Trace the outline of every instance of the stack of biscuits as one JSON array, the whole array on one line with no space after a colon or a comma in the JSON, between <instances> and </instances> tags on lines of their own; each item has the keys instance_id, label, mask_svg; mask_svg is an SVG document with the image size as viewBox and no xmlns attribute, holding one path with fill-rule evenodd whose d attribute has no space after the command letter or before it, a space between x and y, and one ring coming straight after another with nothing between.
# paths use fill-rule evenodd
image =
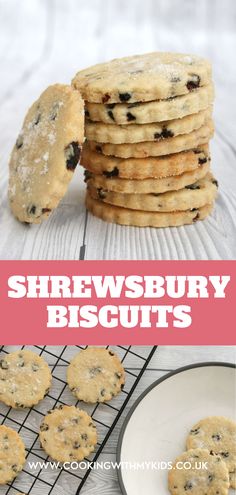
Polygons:
<instances>
[{"instance_id":1,"label":"stack of biscuits","mask_svg":"<svg viewBox=\"0 0 236 495\"><path fill-rule=\"evenodd\" d=\"M212 107L214 96L211 71L211 64L200 56L170 53L151 53L111 61L79 72L72 81L73 87L79 91L85 101L85 133L86 141L83 147L81 163L85 169L85 179L87 184L86 205L89 211L103 220L125 225L163 227L189 224L205 218L211 211L217 194L217 183L210 170L209 141L213 135Z\"/></svg>"}]
</instances>

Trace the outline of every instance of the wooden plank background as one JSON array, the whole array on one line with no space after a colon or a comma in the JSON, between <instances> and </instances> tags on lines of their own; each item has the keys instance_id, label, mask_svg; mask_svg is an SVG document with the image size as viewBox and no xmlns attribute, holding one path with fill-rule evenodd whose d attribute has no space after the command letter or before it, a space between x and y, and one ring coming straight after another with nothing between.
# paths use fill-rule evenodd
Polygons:
<instances>
[{"instance_id":1,"label":"wooden plank background","mask_svg":"<svg viewBox=\"0 0 236 495\"><path fill-rule=\"evenodd\" d=\"M210 361L236 362L236 347L209 346L160 346L156 351L116 427L104 449L98 461L115 461L117 443L122 423L132 404L146 388L156 380L168 372L189 364ZM99 469L91 473L82 491L82 495L121 495L116 472L115 470ZM60 477L56 487L52 490L51 495L74 495L78 484L76 479L69 474ZM0 485L0 495L17 495L17 490L28 492L32 479L24 472L19 475L12 489L7 493L8 488ZM50 396L57 398L61 392L62 384L57 379L65 380L66 374L66 363L60 362L53 372L54 377L50 392ZM11 410L4 424L17 429L17 424L13 421L22 422L29 410ZM52 354L43 353L43 356L52 368L62 350L61 346L49 346L45 349ZM130 354L124 361L126 370L138 374L141 366L141 360ZM112 421L113 411L105 406L101 406L97 419L109 425ZM38 431L38 425L42 417L31 411L25 424L34 430ZM45 414L55 403L47 396L35 409ZM47 487L38 480L29 495L47 495ZM75 404L75 400L67 386L60 399L67 404ZM68 346L62 355L63 359L70 360L79 350L73 346ZM23 427L21 433L27 447L31 445L34 438L29 430ZM142 356L147 356L152 347L133 346L132 350ZM52 471L48 468L40 477L49 481L58 475L58 471ZM0 424L4 416L10 409L0 402ZM121 396L117 396L111 403L118 409L121 405ZM118 347L112 347L122 360L125 350ZM8 353L19 348L18 346L5 347ZM81 407L90 412L92 407L81 403ZM39 445L35 444L33 451L37 456ZM39 353L41 349L26 347ZM30 460L39 460L30 453ZM40 449L40 455L44 456L43 451ZM130 380L128 373L125 377Z\"/></svg>"},{"instance_id":2,"label":"wooden plank background","mask_svg":"<svg viewBox=\"0 0 236 495\"><path fill-rule=\"evenodd\" d=\"M232 0L197 0L99 0L0 0L0 68L1 72L0 99L1 112L0 117L0 259L78 259L83 256L90 259L236 259L236 200L235 185L236 173L235 116L234 112L235 98L236 67L233 59L236 48L235 22L236 18L236 2ZM115 57L154 50L171 50L197 53L209 57L213 62L216 87L215 120L216 134L212 144L212 163L214 172L220 183L220 192L214 212L209 219L191 226L168 229L143 229L111 225L86 214L84 206L84 185L81 170L77 170L68 192L57 210L48 221L39 226L25 226L18 223L10 214L7 203L8 159L27 108L46 86L55 82L69 82L78 69ZM80 248L85 243L85 252Z\"/></svg>"}]
</instances>

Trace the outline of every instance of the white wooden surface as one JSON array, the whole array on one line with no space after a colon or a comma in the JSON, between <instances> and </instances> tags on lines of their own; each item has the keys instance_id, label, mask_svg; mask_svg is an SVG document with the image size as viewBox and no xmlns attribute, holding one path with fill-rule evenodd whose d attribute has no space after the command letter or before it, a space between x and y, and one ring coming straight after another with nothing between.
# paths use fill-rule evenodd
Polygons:
<instances>
[{"instance_id":1,"label":"white wooden surface","mask_svg":"<svg viewBox=\"0 0 236 495\"><path fill-rule=\"evenodd\" d=\"M234 115L236 71L234 56L236 49L235 21L236 17L236 2L232 0L205 0L101 0L0 0L0 68L1 72L0 97L1 112L0 119L0 226L1 237L0 259L80 259L81 245L85 244L85 259L236 259L236 195L235 190L236 176L235 113ZM214 172L220 183L220 192L214 212L210 218L193 226L169 229L143 229L122 227L105 223L89 215L87 223L84 205L84 184L82 178L82 170L77 170L67 195L51 218L40 226L22 226L10 214L7 203L8 158L28 106L48 84L55 82L69 82L77 70L97 62L128 54L139 53L152 50L171 50L197 53L208 56L213 62L216 87L215 119L216 125L216 134L212 144L212 163Z\"/></svg>"},{"instance_id":2,"label":"white wooden surface","mask_svg":"<svg viewBox=\"0 0 236 495\"><path fill-rule=\"evenodd\" d=\"M178 346L174 347L166 346L161 346L156 351L145 373L141 379L126 409L104 449L103 453L99 458L100 461L115 461L117 443L120 430L123 421L132 404L147 387L160 377L165 375L169 371L174 370L182 366L200 362L213 361L220 361L236 363L236 347L221 347L217 346L213 347L202 346L186 347ZM91 473L82 491L82 495L121 495L121 493L117 479L116 471L112 469L108 471L100 469ZM74 495L77 485L77 481L67 476L67 484L62 488L61 481L58 482L57 489L52 491L52 495ZM16 495L16 488L27 493L26 482L27 484L27 477L23 472L18 478L15 489L10 489L9 495ZM9 423L10 418L19 422L21 416L24 417L25 411L12 411L9 415L9 419L4 423L16 428L18 427L13 423ZM137 374L139 368L137 365L137 360L131 356L128 361L126 369ZM37 408L45 413L53 406L46 397ZM57 397L60 391L60 383L54 378L50 395ZM45 495L45 491L46 487L41 487L40 483L35 485L30 494L33 495ZM64 359L69 359L78 351L73 346L69 346L64 355ZM21 434L27 446L32 441L31 434L27 430L23 429ZM67 388L61 400L69 404L73 403L73 399L70 392ZM54 374L64 380L66 373L66 366L61 365ZM34 430L38 419L34 414L28 418L28 423ZM49 346L47 349L54 354L59 355L61 351L60 346ZM135 352L146 355L150 348L146 347L136 347ZM112 421L110 415L104 410L105 417L100 417L100 420L108 424ZM6 414L8 408L0 403L0 424L2 421L2 414ZM52 367L56 359L44 353L44 357ZM51 479L55 474L49 470L44 473L45 479ZM5 495L8 489L2 486L0 489L0 495ZM114 349L122 358L122 350L114 347ZM114 400L113 405L118 406L119 402L119 396ZM8 347L7 350L10 351L17 349L17 347ZM36 445L35 448L40 447Z\"/></svg>"}]
</instances>

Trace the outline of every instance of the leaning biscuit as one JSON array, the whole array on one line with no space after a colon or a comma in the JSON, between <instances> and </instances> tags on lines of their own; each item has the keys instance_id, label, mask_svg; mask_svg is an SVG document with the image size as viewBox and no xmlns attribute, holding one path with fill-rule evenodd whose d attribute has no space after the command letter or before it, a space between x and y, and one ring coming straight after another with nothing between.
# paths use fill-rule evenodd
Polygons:
<instances>
[{"instance_id":1,"label":"leaning biscuit","mask_svg":"<svg viewBox=\"0 0 236 495\"><path fill-rule=\"evenodd\" d=\"M73 90L70 86L56 84L47 88L29 110L25 118L22 129L19 135L12 152L9 167L9 197L10 207L15 217L22 222L31 223L39 223L50 215L64 195L71 180L79 159L81 148L84 138L84 104L79 92Z\"/></svg>"}]
</instances>

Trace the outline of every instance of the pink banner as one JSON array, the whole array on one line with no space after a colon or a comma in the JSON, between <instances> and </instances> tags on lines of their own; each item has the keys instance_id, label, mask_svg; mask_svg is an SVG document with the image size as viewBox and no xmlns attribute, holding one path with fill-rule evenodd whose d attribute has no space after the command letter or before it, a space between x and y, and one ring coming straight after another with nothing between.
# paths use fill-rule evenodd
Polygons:
<instances>
[{"instance_id":1,"label":"pink banner","mask_svg":"<svg viewBox=\"0 0 236 495\"><path fill-rule=\"evenodd\" d=\"M236 343L234 309L236 263L231 261L186 261L182 262L156 261L133 262L129 261L19 261L1 261L0 272L1 335L0 344L15 345L29 344L36 345L48 344L63 345L75 344L80 345L118 345L153 345L157 344L170 345L227 345Z\"/></svg>"}]
</instances>

